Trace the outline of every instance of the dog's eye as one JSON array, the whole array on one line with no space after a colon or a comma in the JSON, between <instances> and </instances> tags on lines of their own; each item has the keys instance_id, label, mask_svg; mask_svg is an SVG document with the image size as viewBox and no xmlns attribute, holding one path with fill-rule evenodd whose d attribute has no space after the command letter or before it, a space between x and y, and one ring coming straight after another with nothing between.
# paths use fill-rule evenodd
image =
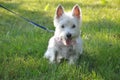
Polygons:
<instances>
[{"instance_id":1,"label":"dog's eye","mask_svg":"<svg viewBox=\"0 0 120 80\"><path fill-rule=\"evenodd\" d=\"M64 28L64 25L60 26L63 28Z\"/></svg>"},{"instance_id":2,"label":"dog's eye","mask_svg":"<svg viewBox=\"0 0 120 80\"><path fill-rule=\"evenodd\" d=\"M75 28L76 27L74 23L72 27L73 28Z\"/></svg>"}]
</instances>

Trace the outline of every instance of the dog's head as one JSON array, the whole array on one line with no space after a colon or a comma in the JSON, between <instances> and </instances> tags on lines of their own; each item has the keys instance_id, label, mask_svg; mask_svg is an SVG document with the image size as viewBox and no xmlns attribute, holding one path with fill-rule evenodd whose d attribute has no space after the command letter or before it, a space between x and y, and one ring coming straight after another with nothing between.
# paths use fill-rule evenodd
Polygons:
<instances>
[{"instance_id":1,"label":"dog's head","mask_svg":"<svg viewBox=\"0 0 120 80\"><path fill-rule=\"evenodd\" d=\"M56 26L55 33L55 37L59 38L59 40L61 40L64 44L65 45L69 46L70 45L74 42L74 39L75 41L77 37L78 38L80 34L80 26L82 17L81 14L82 14L80 9L78 5L75 5L72 10L71 12L66 12L68 13L64 12L64 8L60 5L58 5L58 6L55 13L54 22L55 28Z\"/></svg>"}]
</instances>

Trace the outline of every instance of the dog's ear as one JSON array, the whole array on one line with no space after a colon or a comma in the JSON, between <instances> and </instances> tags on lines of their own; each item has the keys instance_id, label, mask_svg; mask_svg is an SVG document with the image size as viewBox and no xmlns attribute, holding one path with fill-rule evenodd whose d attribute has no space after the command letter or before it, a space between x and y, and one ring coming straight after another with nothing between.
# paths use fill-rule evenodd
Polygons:
<instances>
[{"instance_id":1,"label":"dog's ear","mask_svg":"<svg viewBox=\"0 0 120 80\"><path fill-rule=\"evenodd\" d=\"M63 14L64 13L64 9L63 9L62 5L59 4L56 10L56 18L60 18Z\"/></svg>"},{"instance_id":2,"label":"dog's ear","mask_svg":"<svg viewBox=\"0 0 120 80\"><path fill-rule=\"evenodd\" d=\"M77 4L73 7L72 11L72 15L78 18L80 18L81 12L80 8L78 4Z\"/></svg>"}]
</instances>

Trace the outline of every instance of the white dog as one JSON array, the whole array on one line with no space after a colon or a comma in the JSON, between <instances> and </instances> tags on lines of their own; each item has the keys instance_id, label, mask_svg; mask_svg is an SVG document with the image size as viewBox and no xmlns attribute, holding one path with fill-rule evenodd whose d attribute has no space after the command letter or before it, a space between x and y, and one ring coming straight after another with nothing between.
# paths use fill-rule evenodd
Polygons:
<instances>
[{"instance_id":1,"label":"white dog","mask_svg":"<svg viewBox=\"0 0 120 80\"><path fill-rule=\"evenodd\" d=\"M57 63L61 62L61 59L66 59L68 60L70 64L72 64L76 63L76 62L79 57L79 56L82 52L82 40L80 36L80 26L82 17L81 14L82 14L80 9L78 5L75 5L72 10L71 12L66 13L61 5L59 5L56 10L55 16L54 19L55 32L53 37L49 40L49 43L48 48L45 54L44 55L45 58L50 59L48 60L52 63L58 62Z\"/></svg>"}]
</instances>

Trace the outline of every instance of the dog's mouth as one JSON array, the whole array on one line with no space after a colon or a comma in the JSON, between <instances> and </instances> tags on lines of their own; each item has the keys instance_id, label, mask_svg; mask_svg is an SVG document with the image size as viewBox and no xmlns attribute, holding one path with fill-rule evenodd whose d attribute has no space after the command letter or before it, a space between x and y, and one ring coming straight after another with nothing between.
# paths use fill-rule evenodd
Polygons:
<instances>
[{"instance_id":1,"label":"dog's mouth","mask_svg":"<svg viewBox=\"0 0 120 80\"><path fill-rule=\"evenodd\" d=\"M76 44L76 40L71 38L64 39L60 38L55 38L55 40L61 44L65 45L66 46L70 46Z\"/></svg>"},{"instance_id":2,"label":"dog's mouth","mask_svg":"<svg viewBox=\"0 0 120 80\"><path fill-rule=\"evenodd\" d=\"M68 38L68 39L63 40L63 44L66 46L68 46L72 45L76 43L74 39L73 41L72 38Z\"/></svg>"},{"instance_id":3,"label":"dog's mouth","mask_svg":"<svg viewBox=\"0 0 120 80\"><path fill-rule=\"evenodd\" d=\"M66 46L67 46L71 45L72 41L72 39L67 39L65 40Z\"/></svg>"}]
</instances>

